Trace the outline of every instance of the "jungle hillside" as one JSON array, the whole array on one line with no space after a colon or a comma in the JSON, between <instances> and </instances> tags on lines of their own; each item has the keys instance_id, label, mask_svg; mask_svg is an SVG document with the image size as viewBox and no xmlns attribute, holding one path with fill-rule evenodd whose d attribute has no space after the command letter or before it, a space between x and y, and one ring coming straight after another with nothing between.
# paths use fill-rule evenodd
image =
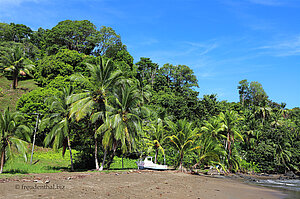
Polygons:
<instances>
[{"instance_id":1,"label":"jungle hillside","mask_svg":"<svg viewBox=\"0 0 300 199\"><path fill-rule=\"evenodd\" d=\"M113 28L104 26L98 27L88 20L63 20L50 29L39 28L34 30L24 24L0 23L0 153L1 173L23 173L67 171L108 170L118 168L136 168L135 161L146 156L153 156L154 163L165 164L174 169L187 170L214 168L225 174L238 172L253 173L282 173L293 172L299 175L300 161L300 107L288 109L285 102L278 102L271 100L261 84L255 80L241 79L236 85L236 91L239 95L239 102L218 101L218 93L200 96L196 88L201 88L201 84L191 68L184 63L177 65L170 63L159 65L153 62L150 57L142 57L135 62L126 45L122 41L121 36ZM40 167L43 163L49 167Z\"/></svg>"}]
</instances>

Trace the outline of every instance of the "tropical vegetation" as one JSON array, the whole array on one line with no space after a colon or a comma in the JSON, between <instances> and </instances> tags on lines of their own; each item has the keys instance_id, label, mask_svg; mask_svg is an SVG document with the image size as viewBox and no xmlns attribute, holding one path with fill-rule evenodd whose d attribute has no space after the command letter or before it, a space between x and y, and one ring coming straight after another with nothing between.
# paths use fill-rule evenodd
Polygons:
<instances>
[{"instance_id":1,"label":"tropical vegetation","mask_svg":"<svg viewBox=\"0 0 300 199\"><path fill-rule=\"evenodd\" d=\"M14 159L14 155L18 152L27 160L29 142L33 139L38 148L52 146L54 151L60 151L63 156L68 148L69 154L70 170L88 169L103 170L128 163L148 155L154 156L154 161L181 170L189 169L193 170L214 167L220 172L254 172L283 173L288 171L299 172L300 164L300 108L287 109L285 103L272 101L259 82L243 80L237 83L237 91L240 98L239 102L219 101L216 94L200 96L197 90L199 83L192 69L185 65L173 65L169 63L160 66L147 57L142 57L135 63L126 46L122 42L121 37L112 28L103 26L99 29L88 20L77 21L65 20L50 29L39 28L36 32L25 25L0 23L0 56L1 80L12 80L12 90L18 90L18 81L32 81L37 85L20 97L15 99L14 108L2 110L0 117L0 132L1 174L5 165L15 161L20 166L20 159ZM6 95L1 88L0 102ZM34 168L40 163L36 162L31 167ZM55 155L54 161L62 158ZM40 156L40 152L33 152Z\"/></svg>"}]
</instances>

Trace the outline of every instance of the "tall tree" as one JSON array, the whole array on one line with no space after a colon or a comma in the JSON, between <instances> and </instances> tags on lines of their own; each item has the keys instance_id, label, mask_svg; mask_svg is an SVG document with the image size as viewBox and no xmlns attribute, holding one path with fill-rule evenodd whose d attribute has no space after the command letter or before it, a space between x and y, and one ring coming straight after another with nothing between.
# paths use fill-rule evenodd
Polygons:
<instances>
[{"instance_id":1,"label":"tall tree","mask_svg":"<svg viewBox=\"0 0 300 199\"><path fill-rule=\"evenodd\" d=\"M231 170L232 170L231 157L234 146L235 139L241 139L243 142L243 137L241 133L238 132L237 125L239 120L242 120L236 112L227 110L225 113L221 112L219 116L222 123L223 123L222 126L223 130L226 135L227 138L225 148L227 149L228 153L228 161L230 169Z\"/></svg>"},{"instance_id":2,"label":"tall tree","mask_svg":"<svg viewBox=\"0 0 300 199\"><path fill-rule=\"evenodd\" d=\"M238 86L240 98L240 102L244 105L249 107L250 106L264 106L266 105L268 101L268 97L262 86L259 82L255 82L255 81L248 83L248 81L247 80L243 80L239 82L240 85Z\"/></svg>"},{"instance_id":3,"label":"tall tree","mask_svg":"<svg viewBox=\"0 0 300 199\"><path fill-rule=\"evenodd\" d=\"M96 28L94 24L87 20L83 20L79 21L75 20L74 21L70 20L66 20L60 22L54 27L50 30L46 32L46 44L48 48L48 54L56 54L60 48L65 48L87 54L90 54L96 45L96 32L97 34Z\"/></svg>"},{"instance_id":4,"label":"tall tree","mask_svg":"<svg viewBox=\"0 0 300 199\"><path fill-rule=\"evenodd\" d=\"M21 43L26 42L30 39L31 36L33 31L28 26L21 24L9 23L11 24L1 23L0 24L0 41L12 41Z\"/></svg>"},{"instance_id":5,"label":"tall tree","mask_svg":"<svg viewBox=\"0 0 300 199\"><path fill-rule=\"evenodd\" d=\"M120 35L119 35L110 27L102 26L99 31L98 30L95 37L95 41L96 45L94 50L94 54L97 55L103 56L104 55L108 55L108 57L113 58L116 53L124 48L123 44L122 44Z\"/></svg>"},{"instance_id":6,"label":"tall tree","mask_svg":"<svg viewBox=\"0 0 300 199\"><path fill-rule=\"evenodd\" d=\"M105 162L106 155L109 149L109 148L113 148L113 156L115 155L115 151L118 144L121 144L121 148L123 153L130 151L136 148L136 141L139 139L141 131L141 114L146 113L147 109L140 106L141 97L137 88L133 85L130 86L126 83L118 85L114 90L113 95L110 100L110 105L107 105L107 116L104 123L97 129L97 134L102 134L102 143L104 150L104 156L103 161L101 165L100 170L102 170Z\"/></svg>"},{"instance_id":7,"label":"tall tree","mask_svg":"<svg viewBox=\"0 0 300 199\"><path fill-rule=\"evenodd\" d=\"M140 107L141 98L139 90L133 85L130 86L126 83L120 85L114 89L114 97L111 103L110 109L108 113L112 119L112 128L115 129L116 137L117 140L120 140L123 153L127 151L132 151L136 146L136 141L139 137L141 132L141 115L146 115L148 110L144 107Z\"/></svg>"},{"instance_id":8,"label":"tall tree","mask_svg":"<svg viewBox=\"0 0 300 199\"><path fill-rule=\"evenodd\" d=\"M138 78L140 81L143 87L148 84L150 84L153 88L154 81L158 68L158 64L151 62L153 61L149 58L141 57L139 62L136 63L137 68L137 72Z\"/></svg>"},{"instance_id":9,"label":"tall tree","mask_svg":"<svg viewBox=\"0 0 300 199\"><path fill-rule=\"evenodd\" d=\"M51 122L53 124L52 128L50 132L45 138L44 142L45 146L49 146L52 142L53 144L53 148L56 149L60 148L62 145L63 149L62 154L64 156L67 146L69 149L71 165L71 170L73 171L74 170L72 154L71 148L70 137L71 130L70 127L71 120L68 116L70 107L67 103L67 98L73 94L73 88L71 87L64 87L59 95L53 96L46 99L46 103L50 105L50 110L49 110L51 114L45 119L44 120L42 124L47 125L48 127Z\"/></svg>"},{"instance_id":10,"label":"tall tree","mask_svg":"<svg viewBox=\"0 0 300 199\"><path fill-rule=\"evenodd\" d=\"M176 65L176 66L166 63L163 67L159 69L157 77L158 80L156 89L162 89L159 87L168 87L180 92L186 91L193 88L194 87L199 87L197 79L192 69L185 65Z\"/></svg>"},{"instance_id":11,"label":"tall tree","mask_svg":"<svg viewBox=\"0 0 300 199\"><path fill-rule=\"evenodd\" d=\"M80 74L76 74L71 77L71 79L85 85L86 89L84 92L76 94L71 95L67 102L71 104L70 117L75 116L76 120L79 121L87 115L93 115L96 127L95 134L95 159L96 169L99 170L99 167L97 153L98 149L97 144L97 135L96 131L100 125L104 122L103 118L106 114L106 109L108 93L110 92L116 83L121 77L121 71L115 70L115 66L110 60L106 61L101 57L99 64L95 65L87 64L88 69L91 77L87 77Z\"/></svg>"}]
</instances>

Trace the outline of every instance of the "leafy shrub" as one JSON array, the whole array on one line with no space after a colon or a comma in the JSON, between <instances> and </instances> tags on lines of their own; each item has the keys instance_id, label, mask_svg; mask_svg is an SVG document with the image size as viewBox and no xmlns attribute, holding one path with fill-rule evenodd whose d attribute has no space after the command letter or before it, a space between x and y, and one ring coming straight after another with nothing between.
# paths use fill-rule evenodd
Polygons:
<instances>
[{"instance_id":1,"label":"leafy shrub","mask_svg":"<svg viewBox=\"0 0 300 199\"><path fill-rule=\"evenodd\" d=\"M240 163L240 170L244 172L253 172L257 173L260 172L259 166L258 163L252 162L250 162L250 163L245 160L242 160Z\"/></svg>"}]
</instances>

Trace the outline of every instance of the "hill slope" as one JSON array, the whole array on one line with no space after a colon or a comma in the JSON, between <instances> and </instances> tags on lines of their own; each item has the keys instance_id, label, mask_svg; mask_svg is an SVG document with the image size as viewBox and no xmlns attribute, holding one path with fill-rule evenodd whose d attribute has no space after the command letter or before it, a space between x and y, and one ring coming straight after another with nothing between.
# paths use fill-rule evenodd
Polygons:
<instances>
[{"instance_id":1,"label":"hill slope","mask_svg":"<svg viewBox=\"0 0 300 199\"><path fill-rule=\"evenodd\" d=\"M12 110L14 111L16 107L17 100L25 93L30 92L30 91L35 89L38 88L38 87L33 79L20 81L19 80L17 89L12 89L11 87L12 81L7 79L7 78L3 76L1 77L0 78L0 110L1 112L8 107ZM1 91L2 89L2 93Z\"/></svg>"}]
</instances>

